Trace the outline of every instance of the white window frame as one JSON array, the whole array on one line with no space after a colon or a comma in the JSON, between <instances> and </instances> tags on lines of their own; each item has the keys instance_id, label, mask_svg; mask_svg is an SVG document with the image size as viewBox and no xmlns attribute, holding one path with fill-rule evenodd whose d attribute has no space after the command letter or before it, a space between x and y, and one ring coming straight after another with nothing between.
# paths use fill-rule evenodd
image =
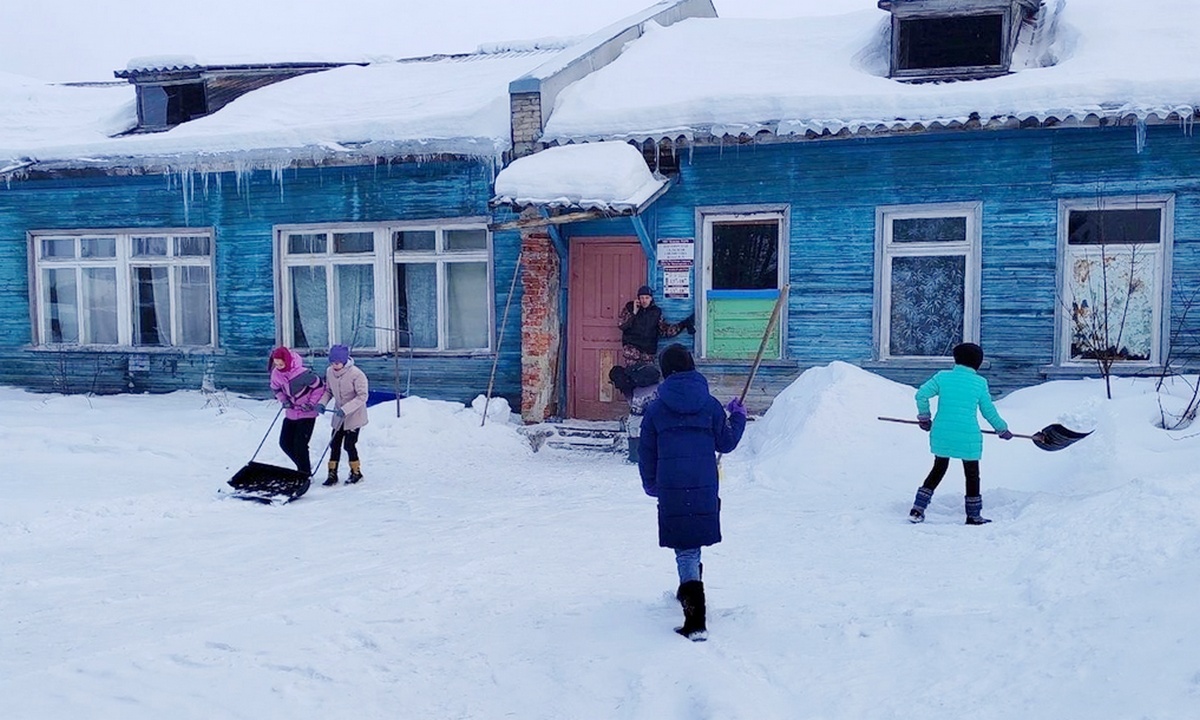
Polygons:
<instances>
[{"instance_id":1,"label":"white window frame","mask_svg":"<svg viewBox=\"0 0 1200 720\"><path fill-rule=\"evenodd\" d=\"M965 258L963 326L963 342L979 342L981 242L982 238L982 203L977 201L968 202L913 205L881 206L876 209L876 226L875 337L876 357L881 360L924 362L928 361L943 362L947 356L892 355L890 351L892 268L894 259L898 257L959 255ZM893 241L893 221L902 219L966 217L966 239L961 242L911 242L897 243Z\"/></svg>"},{"instance_id":2,"label":"white window frame","mask_svg":"<svg viewBox=\"0 0 1200 720\"><path fill-rule=\"evenodd\" d=\"M696 209L697 226L701 228L701 269L695 280L699 286L695 316L696 326L695 344L698 357L708 359L707 328L708 291L712 289L713 253L713 225L724 223L757 223L776 222L778 226L777 288L781 291L788 281L790 264L789 250L790 244L790 205L754 205L750 206L722 206ZM774 359L781 359L787 353L787 302L785 298L776 323L776 332L780 332L780 355ZM712 358L719 361L724 358Z\"/></svg>"},{"instance_id":3,"label":"white window frame","mask_svg":"<svg viewBox=\"0 0 1200 720\"><path fill-rule=\"evenodd\" d=\"M1094 367L1097 361L1093 359L1071 359L1070 354L1073 326L1070 317L1069 264L1073 256L1091 254L1099 251L1107 254L1132 252L1154 255L1153 277L1157 288L1151 295L1158 300L1152 311L1150 353L1149 360L1118 360L1113 368L1135 368L1156 367L1162 364L1164 338L1169 337L1170 300L1169 287L1165 279L1171 277L1174 218L1174 196L1167 194L1134 196L1110 196L1099 198L1060 199L1058 206L1058 269L1056 326L1054 356L1057 365L1064 367ZM1069 241L1069 212L1074 211L1131 210L1135 209L1158 209L1160 213L1159 243L1153 244L1114 244L1070 246Z\"/></svg>"},{"instance_id":4,"label":"white window frame","mask_svg":"<svg viewBox=\"0 0 1200 720\"><path fill-rule=\"evenodd\" d=\"M215 263L215 232L210 228L154 228L87 230L35 230L27 234L31 264L30 292L35 346L51 348L76 347L91 349L148 352L188 349L214 349L218 346ZM75 269L77 289L83 287L83 271L89 268L111 268L115 270L117 290L117 344L54 342L46 335L49 309L43 299L43 271L51 269ZM136 345L133 338L135 301L134 268L148 266L168 268L171 320L170 345ZM181 345L180 338L183 327L179 270L183 267L205 267L209 277L209 323L210 343L203 345ZM81 256L81 241L87 239L110 239L115 241L115 257L85 258ZM152 238L167 237L166 256L133 256L133 238ZM208 240L209 255L177 255L175 239L202 237ZM70 258L48 258L43 256L44 241L73 241L75 254ZM77 323L82 327L87 323L85 309L79 296Z\"/></svg>"},{"instance_id":5,"label":"white window frame","mask_svg":"<svg viewBox=\"0 0 1200 720\"><path fill-rule=\"evenodd\" d=\"M411 350L402 341L396 323L397 300L396 265L409 262L436 264L437 281L438 343L436 348L412 348L411 352L418 355L467 355L492 353L495 343L494 276L493 235L487 228L489 220L485 217L459 218L381 223L333 223L278 226L274 227L277 283L276 312L281 335L279 341L288 344L294 336L291 268L299 266L322 266L327 268L327 319L330 337L337 338L336 274L332 269L338 265L370 264L373 269L375 328L372 346L354 348L357 352L379 354ZM479 348L447 348L448 327L446 265L459 262L485 263L487 267L487 346ZM373 250L369 253L334 254L331 235L339 232L373 232ZM427 251L396 251L393 247L393 234L399 231L426 231L435 233L435 249ZM287 239L290 234L326 233L329 238L325 254L288 254ZM485 250L446 250L446 235L451 230L485 230L487 240Z\"/></svg>"},{"instance_id":6,"label":"white window frame","mask_svg":"<svg viewBox=\"0 0 1200 720\"><path fill-rule=\"evenodd\" d=\"M279 324L282 334L279 341L286 346L293 347L295 330L292 305L293 289L291 269L298 267L320 267L326 269L326 329L333 345L339 335L340 316L336 311L338 292L336 267L369 265L372 269L373 299L375 323L381 326L388 325L387 294L379 292L387 278L381 276L380 262L382 241L386 252L386 234L381 241L381 229L375 226L355 224L305 225L281 226L275 227L279 295L277 299ZM334 253L333 236L338 233L367 233L373 234L372 251L357 253ZM289 236L302 234L325 234L326 246L324 253L288 253ZM372 345L355 348L356 351L377 352L385 347L383 332L377 329L372 334ZM325 350L329 348L313 347L306 349Z\"/></svg>"}]
</instances>

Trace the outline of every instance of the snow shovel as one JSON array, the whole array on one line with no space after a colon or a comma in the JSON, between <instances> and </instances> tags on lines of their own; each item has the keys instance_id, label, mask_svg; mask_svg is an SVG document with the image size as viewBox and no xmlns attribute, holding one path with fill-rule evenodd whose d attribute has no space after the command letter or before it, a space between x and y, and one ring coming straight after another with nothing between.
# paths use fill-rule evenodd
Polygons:
<instances>
[{"instance_id":1,"label":"snow shovel","mask_svg":"<svg viewBox=\"0 0 1200 720\"><path fill-rule=\"evenodd\" d=\"M1060 424L1052 424L1031 435L1013 433L1013 437L1029 439L1039 448L1048 451L1058 451L1066 448L1091 434L1091 432L1080 432L1069 429ZM884 421L916 425L920 423L916 420L904 419L880 416L876 419ZM992 430L981 430L981 432L994 435L999 434Z\"/></svg>"},{"instance_id":2,"label":"snow shovel","mask_svg":"<svg viewBox=\"0 0 1200 720\"><path fill-rule=\"evenodd\" d=\"M295 469L257 462L254 460L284 409L282 405L250 461L227 482L236 491L230 495L239 499L268 504L285 504L303 495L310 488L311 476Z\"/></svg>"}]
</instances>

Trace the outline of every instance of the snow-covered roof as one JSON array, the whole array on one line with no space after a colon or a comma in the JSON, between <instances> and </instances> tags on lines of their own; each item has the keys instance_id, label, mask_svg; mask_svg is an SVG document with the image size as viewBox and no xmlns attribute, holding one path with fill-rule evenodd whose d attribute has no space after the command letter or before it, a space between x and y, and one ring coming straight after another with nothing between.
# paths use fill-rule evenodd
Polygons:
<instances>
[{"instance_id":1,"label":"snow-covered roof","mask_svg":"<svg viewBox=\"0 0 1200 720\"><path fill-rule=\"evenodd\" d=\"M32 159L30 150L50 144L88 146L106 142L110 136L133 128L137 121L134 87L125 83L112 86L69 86L48 84L41 81L0 72L0 173L28 164Z\"/></svg>"},{"instance_id":2,"label":"snow-covered roof","mask_svg":"<svg viewBox=\"0 0 1200 720\"><path fill-rule=\"evenodd\" d=\"M558 209L597 210L621 214L640 211L665 188L667 181L656 177L651 173L641 153L626 142L610 141L555 147L517 160L500 172L495 181L494 205L508 205L520 208L535 205Z\"/></svg>"},{"instance_id":3,"label":"snow-covered roof","mask_svg":"<svg viewBox=\"0 0 1200 720\"><path fill-rule=\"evenodd\" d=\"M831 16L784 19L688 19L666 28L652 26L615 61L562 91L546 126L544 138L549 141L613 138L650 139L755 134L763 130L781 135L804 135L946 126L975 122L1005 126L1028 120L1088 123L1096 118L1191 119L1200 101L1200 66L1194 59L1200 33L1200 4L1194 0L1142 0L1135 5L1123 0L1045 0L1034 32L1026 32L1015 54L1012 74L980 81L907 84L888 78L889 13L875 8Z\"/></svg>"},{"instance_id":4,"label":"snow-covered roof","mask_svg":"<svg viewBox=\"0 0 1200 720\"><path fill-rule=\"evenodd\" d=\"M329 56L306 53L292 53L288 54L259 52L252 54L223 54L200 57L192 55L161 55L136 57L128 61L124 70L116 72L117 77L127 77L134 74L174 71L197 71L213 68L231 68L286 66L329 66L347 64L365 64L373 62L390 62L397 58L362 54Z\"/></svg>"},{"instance_id":5,"label":"snow-covered roof","mask_svg":"<svg viewBox=\"0 0 1200 720\"><path fill-rule=\"evenodd\" d=\"M382 156L454 154L497 159L510 144L508 82L546 61L557 49L481 53L342 67L281 81L238 98L214 114L185 123L166 132L108 137L115 125L98 121L105 111L84 97L83 89L47 86L25 87L25 96L6 96L16 101L0 103L0 165L10 158L35 160L40 166L69 165L164 167L180 170L229 168L282 167L298 161L321 161L342 156L378 155ZM133 86L120 89L128 105L122 132L136 125ZM64 118L63 124L45 123L45 116L36 117L38 107L62 97L53 110ZM12 125L25 128L26 132L10 133Z\"/></svg>"},{"instance_id":6,"label":"snow-covered roof","mask_svg":"<svg viewBox=\"0 0 1200 720\"><path fill-rule=\"evenodd\" d=\"M643 36L628 43L619 57L557 92L542 138L550 144L615 139L705 138L766 132L784 136L813 136L975 124L1007 127L1030 121L1070 124L1130 119L1191 122L1200 103L1200 68L1192 54L1200 33L1200 3L1193 0L1140 0L1135 9L1124 0L1045 0L1034 28L1024 32L1009 75L978 81L905 83L888 78L889 13L855 0L853 12L771 20L692 17L666 27L646 20ZM518 78L536 79L579 60L576 49L558 42L497 48L490 52L346 66L293 78L244 95L213 114L160 133L121 135L137 125L134 87L71 87L0 75L0 171L35 164L42 167L123 166L180 170L269 167L361 157L452 154L497 159L510 147L509 85ZM130 68L191 67L191 56L154 56L130 62ZM674 5L664 1L622 22L631 23Z\"/></svg>"}]
</instances>

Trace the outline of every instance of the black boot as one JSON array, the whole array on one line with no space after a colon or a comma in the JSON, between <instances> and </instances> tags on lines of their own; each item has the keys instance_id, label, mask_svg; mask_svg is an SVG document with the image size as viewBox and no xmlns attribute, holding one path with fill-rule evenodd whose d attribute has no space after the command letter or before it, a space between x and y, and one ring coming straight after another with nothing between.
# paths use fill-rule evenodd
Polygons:
<instances>
[{"instance_id":1,"label":"black boot","mask_svg":"<svg viewBox=\"0 0 1200 720\"><path fill-rule=\"evenodd\" d=\"M971 525L981 525L992 522L991 520L982 516L982 501L981 496L967 496L965 500L966 520L966 524Z\"/></svg>"},{"instance_id":2,"label":"black boot","mask_svg":"<svg viewBox=\"0 0 1200 720\"><path fill-rule=\"evenodd\" d=\"M338 474L337 470L339 462L335 460L330 460L328 463L328 471L327 478L322 485L327 486L332 486L338 484Z\"/></svg>"},{"instance_id":3,"label":"black boot","mask_svg":"<svg viewBox=\"0 0 1200 720\"><path fill-rule=\"evenodd\" d=\"M909 519L910 523L922 523L925 519L925 511L929 504L934 491L926 487L922 487L917 490L912 509L910 510Z\"/></svg>"},{"instance_id":4,"label":"black boot","mask_svg":"<svg viewBox=\"0 0 1200 720\"><path fill-rule=\"evenodd\" d=\"M693 641L699 642L707 640L706 617L706 604L703 583L699 580L682 583L677 592L677 597L683 608L685 620L683 626L676 628L676 632Z\"/></svg>"}]
</instances>

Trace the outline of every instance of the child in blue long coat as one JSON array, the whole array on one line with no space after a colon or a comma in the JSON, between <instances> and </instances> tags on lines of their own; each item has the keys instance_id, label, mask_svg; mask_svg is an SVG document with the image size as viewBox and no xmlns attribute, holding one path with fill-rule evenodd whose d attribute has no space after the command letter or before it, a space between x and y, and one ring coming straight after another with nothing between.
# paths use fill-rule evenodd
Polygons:
<instances>
[{"instance_id":1,"label":"child in blue long coat","mask_svg":"<svg viewBox=\"0 0 1200 720\"><path fill-rule=\"evenodd\" d=\"M951 370L938 372L919 388L915 396L920 427L930 433L930 446L935 458L933 467L918 492L908 518L914 523L924 522L925 512L935 490L947 471L950 457L962 459L966 481L965 503L966 524L981 525L991 521L982 516L979 464L983 446L978 414L982 413L1002 440L1010 440L1013 436L991 400L987 381L976 372L983 362L983 350L975 343L961 343L952 350L956 365ZM938 399L937 415L931 419L930 401L935 395Z\"/></svg>"},{"instance_id":2,"label":"child in blue long coat","mask_svg":"<svg viewBox=\"0 0 1200 720\"><path fill-rule=\"evenodd\" d=\"M658 387L658 396L645 410L642 421L638 457L639 469L645 493L658 499L659 545L675 550L680 585L676 595L684 610L685 623L675 630L691 640L706 639L706 604L701 574L701 547L721 542L719 485L716 453L729 453L736 448L744 432L746 421L746 409L736 397L724 408L709 392L707 381L695 368L692 356L683 345L674 344L665 349L659 362L664 380Z\"/></svg>"}]
</instances>

